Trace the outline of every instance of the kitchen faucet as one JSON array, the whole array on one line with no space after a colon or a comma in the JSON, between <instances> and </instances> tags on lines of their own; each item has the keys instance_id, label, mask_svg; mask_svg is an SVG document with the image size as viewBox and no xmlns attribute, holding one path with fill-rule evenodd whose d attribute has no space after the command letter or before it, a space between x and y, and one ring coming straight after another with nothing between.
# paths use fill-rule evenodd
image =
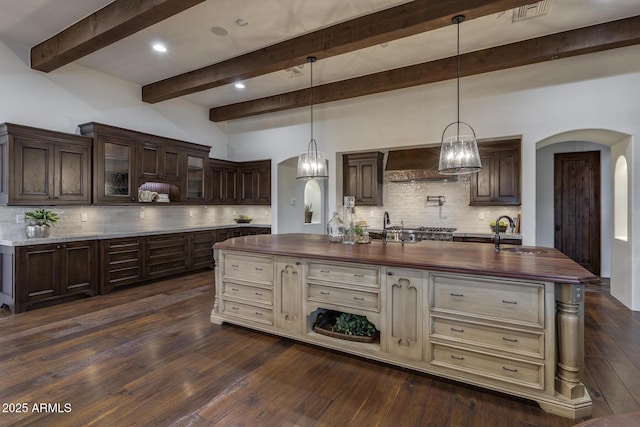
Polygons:
<instances>
[{"instance_id":1,"label":"kitchen faucet","mask_svg":"<svg viewBox=\"0 0 640 427\"><path fill-rule=\"evenodd\" d=\"M494 237L495 249L494 249L496 253L500 252L500 236L499 232L500 226L500 220L504 218L506 218L509 222L512 232L515 230L515 225L514 220L510 217L506 215L500 215L495 222L495 235Z\"/></svg>"},{"instance_id":2,"label":"kitchen faucet","mask_svg":"<svg viewBox=\"0 0 640 427\"><path fill-rule=\"evenodd\" d=\"M389 213L385 210L383 217L383 225L382 238L382 242L385 246L387 242L387 225L390 225L390 220Z\"/></svg>"}]
</instances>

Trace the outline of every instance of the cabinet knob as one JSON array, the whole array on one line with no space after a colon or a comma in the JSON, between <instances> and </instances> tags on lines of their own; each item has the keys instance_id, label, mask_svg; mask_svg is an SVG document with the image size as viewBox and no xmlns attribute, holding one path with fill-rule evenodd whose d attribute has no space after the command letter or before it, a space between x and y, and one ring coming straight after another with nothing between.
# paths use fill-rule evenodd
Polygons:
<instances>
[{"instance_id":1,"label":"cabinet knob","mask_svg":"<svg viewBox=\"0 0 640 427\"><path fill-rule=\"evenodd\" d=\"M297 260L295 264L298 265L300 265L302 263L298 261Z\"/></svg>"},{"instance_id":2,"label":"cabinet knob","mask_svg":"<svg viewBox=\"0 0 640 427\"><path fill-rule=\"evenodd\" d=\"M387 274L388 276L392 276L395 274L391 271L388 271Z\"/></svg>"}]
</instances>

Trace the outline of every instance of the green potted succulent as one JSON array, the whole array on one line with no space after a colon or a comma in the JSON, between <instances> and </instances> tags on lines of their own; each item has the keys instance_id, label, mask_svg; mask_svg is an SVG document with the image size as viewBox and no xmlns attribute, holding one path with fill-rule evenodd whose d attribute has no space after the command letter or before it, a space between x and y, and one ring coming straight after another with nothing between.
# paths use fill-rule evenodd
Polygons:
<instances>
[{"instance_id":1,"label":"green potted succulent","mask_svg":"<svg viewBox=\"0 0 640 427\"><path fill-rule=\"evenodd\" d=\"M304 211L305 219L305 223L311 223L312 217L313 216L312 205L313 204L309 203L304 205Z\"/></svg>"},{"instance_id":2,"label":"green potted succulent","mask_svg":"<svg viewBox=\"0 0 640 427\"><path fill-rule=\"evenodd\" d=\"M58 215L54 212L43 208L41 209L37 209L25 212L24 217L26 225L25 226L25 232L28 238L39 238L48 237L50 233L50 228L56 225L59 219Z\"/></svg>"}]
</instances>

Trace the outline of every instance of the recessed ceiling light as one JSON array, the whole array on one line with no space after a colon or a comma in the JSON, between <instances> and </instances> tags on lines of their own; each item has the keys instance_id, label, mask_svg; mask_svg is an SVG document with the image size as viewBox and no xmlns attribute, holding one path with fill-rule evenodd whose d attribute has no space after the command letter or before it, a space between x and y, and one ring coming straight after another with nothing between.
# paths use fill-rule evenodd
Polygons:
<instances>
[{"instance_id":1,"label":"recessed ceiling light","mask_svg":"<svg viewBox=\"0 0 640 427\"><path fill-rule=\"evenodd\" d=\"M155 51L163 53L167 51L167 49L165 45L161 43L156 43L152 46Z\"/></svg>"},{"instance_id":2,"label":"recessed ceiling light","mask_svg":"<svg viewBox=\"0 0 640 427\"><path fill-rule=\"evenodd\" d=\"M211 29L211 31L214 35L221 36L227 36L228 34L228 30L222 27L217 26L213 26Z\"/></svg>"},{"instance_id":3,"label":"recessed ceiling light","mask_svg":"<svg viewBox=\"0 0 640 427\"><path fill-rule=\"evenodd\" d=\"M245 85L243 83L239 82L237 83L235 83L234 87L238 89L244 89L245 87Z\"/></svg>"},{"instance_id":4,"label":"recessed ceiling light","mask_svg":"<svg viewBox=\"0 0 640 427\"><path fill-rule=\"evenodd\" d=\"M237 26L242 27L246 26L248 25L248 21L242 18L236 18L234 21Z\"/></svg>"}]
</instances>

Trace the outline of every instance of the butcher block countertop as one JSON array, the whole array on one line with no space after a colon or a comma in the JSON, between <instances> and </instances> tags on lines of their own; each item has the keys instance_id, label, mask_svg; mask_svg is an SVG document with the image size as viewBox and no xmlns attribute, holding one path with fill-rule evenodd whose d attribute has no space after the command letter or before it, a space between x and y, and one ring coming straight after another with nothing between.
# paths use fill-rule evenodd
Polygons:
<instances>
[{"instance_id":1,"label":"butcher block countertop","mask_svg":"<svg viewBox=\"0 0 640 427\"><path fill-rule=\"evenodd\" d=\"M383 245L381 241L373 241L368 244L355 244L329 243L327 236L312 234L277 234L239 237L216 243L213 249L228 250L273 255L390 266L421 269L444 272L485 275L489 276L572 284L597 283L600 279L556 249L543 247L503 245L501 252L495 253L493 244L432 241L425 241L404 244L390 243Z\"/></svg>"}]
</instances>

